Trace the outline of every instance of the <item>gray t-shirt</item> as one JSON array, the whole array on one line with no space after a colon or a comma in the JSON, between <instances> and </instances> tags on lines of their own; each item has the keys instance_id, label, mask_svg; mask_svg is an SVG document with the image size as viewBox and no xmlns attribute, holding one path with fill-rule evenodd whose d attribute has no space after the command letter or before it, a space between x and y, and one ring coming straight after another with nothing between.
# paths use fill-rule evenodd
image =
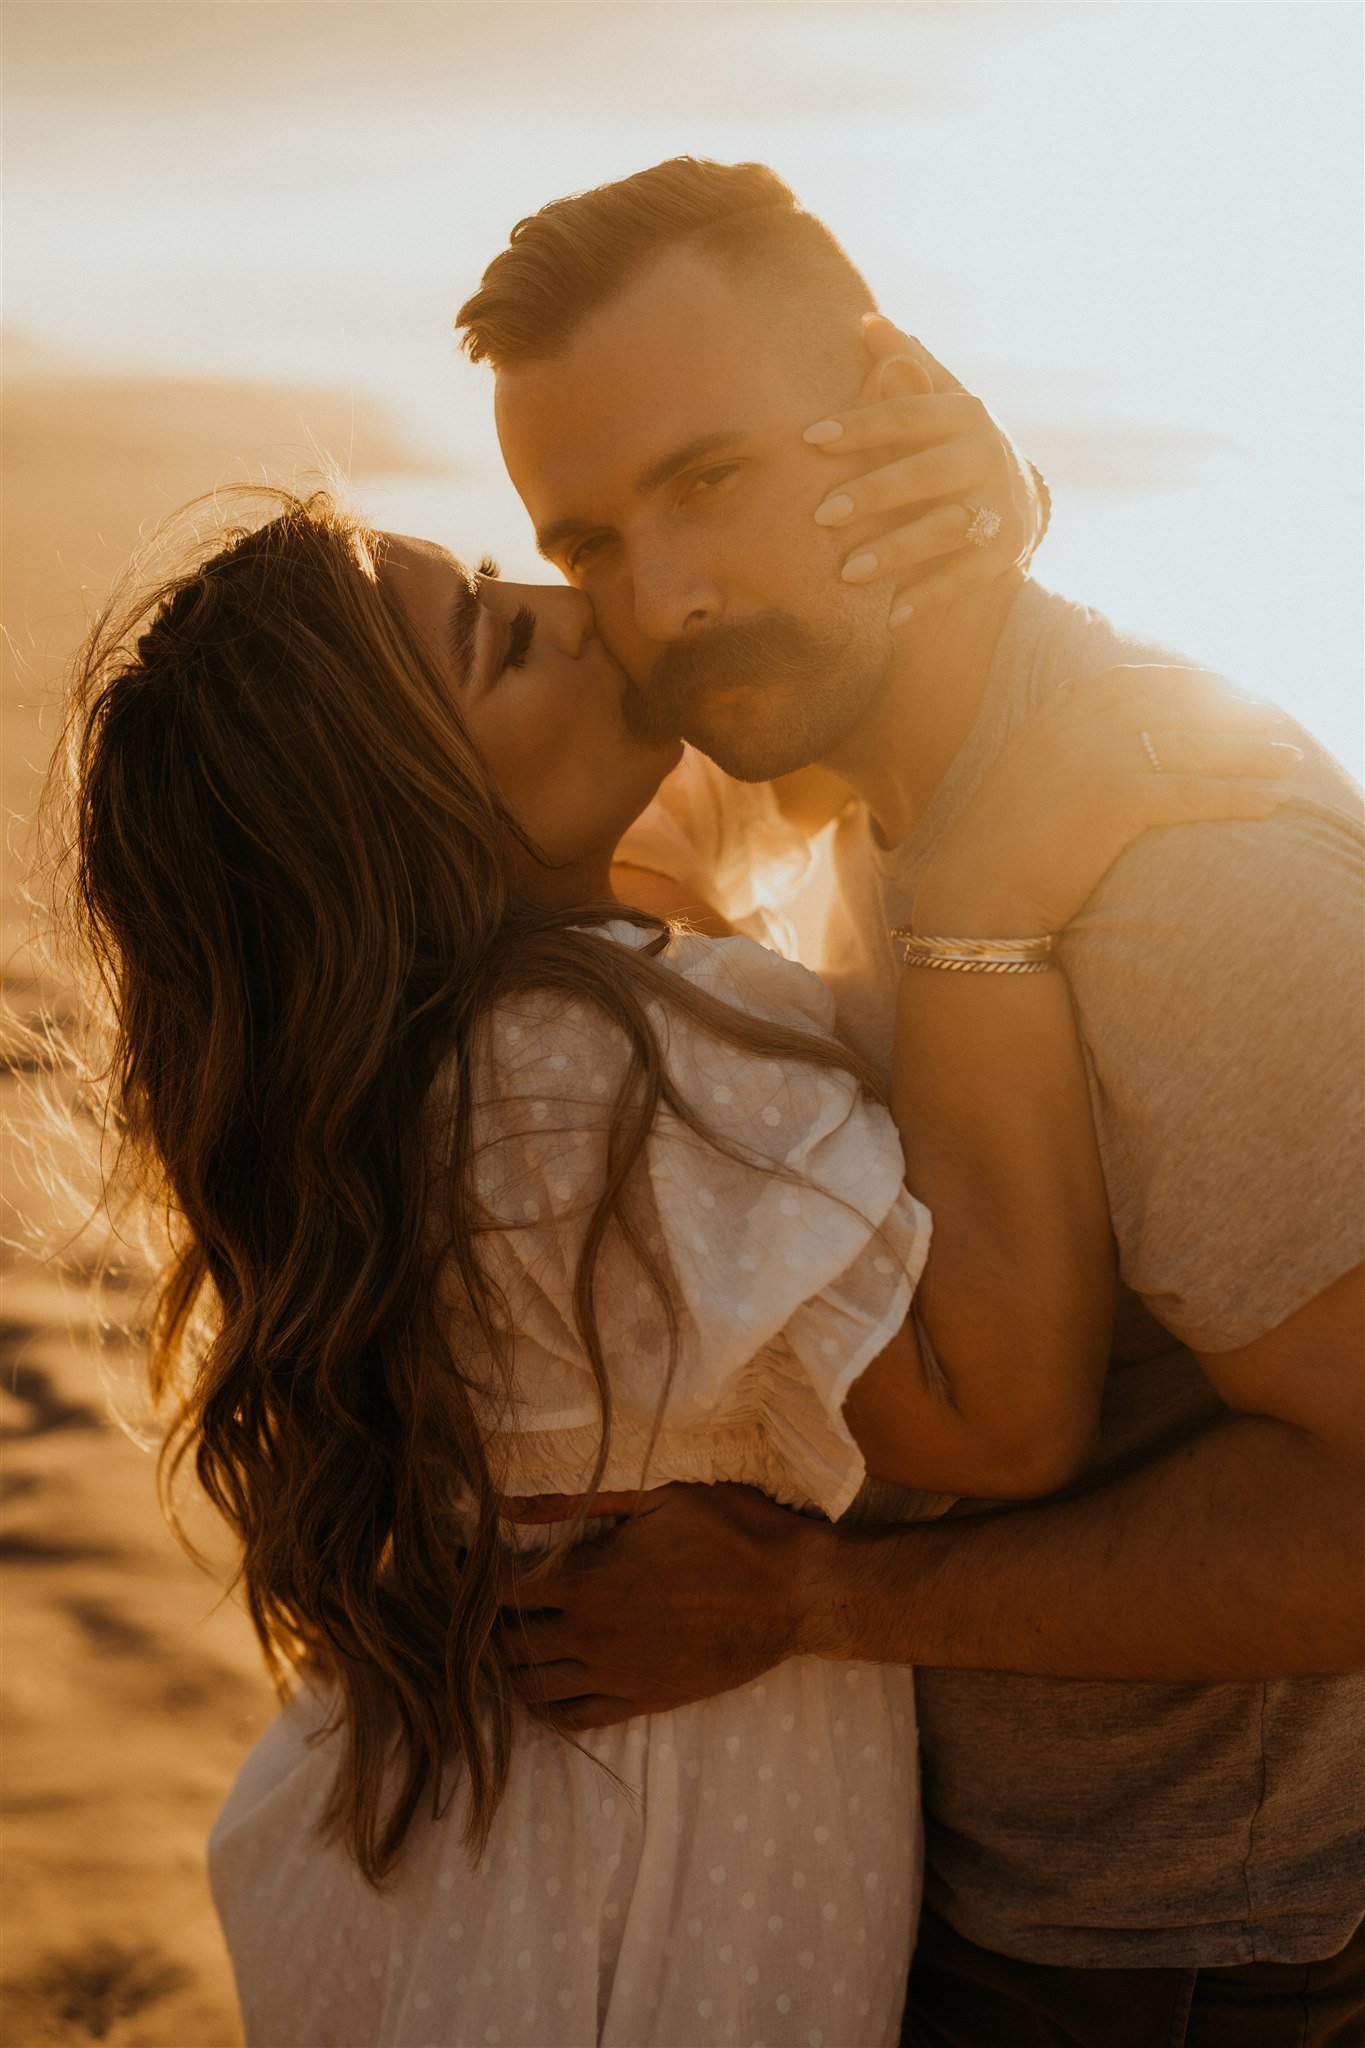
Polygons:
<instances>
[{"instance_id":1,"label":"gray t-shirt","mask_svg":"<svg viewBox=\"0 0 1365 2048\"><path fill-rule=\"evenodd\" d=\"M1270 821L1154 830L1123 854L1062 943L1077 1006L1124 1284L1093 1480L1109 1479L1170 1449L1218 1416L1220 1405L1187 1349L1230 1350L1274 1327L1362 1259L1365 1153L1362 1125L1362 841L1359 792L1310 736L1297 735L1308 756L1293 778L1293 800ZM959 1670L920 1670L918 1677L928 1848L927 1897L971 1940L1029 1961L1092 1967L1183 1967L1316 1959L1339 1951L1365 1915L1365 1675L1211 1685L1067 1680ZM1099 615L1029 582L1009 614L973 728L912 837L882 849L864 809L850 805L834 831L835 884L822 934L800 950L833 987L844 1034L885 1068L889 1067L898 963L888 928L908 921L917 875L1011 733L1059 687L1122 663L1181 659L1121 635ZM710 847L692 866L741 872L746 839L756 868L783 872L782 905L801 922L776 822L746 790L727 813L708 765ZM652 860L645 827L636 858Z\"/></svg>"}]
</instances>

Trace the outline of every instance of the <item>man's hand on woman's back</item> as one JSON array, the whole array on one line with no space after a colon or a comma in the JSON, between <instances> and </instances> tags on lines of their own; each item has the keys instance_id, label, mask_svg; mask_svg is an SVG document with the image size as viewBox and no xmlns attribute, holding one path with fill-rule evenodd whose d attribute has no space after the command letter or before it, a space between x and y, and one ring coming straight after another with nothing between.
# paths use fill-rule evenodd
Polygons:
<instances>
[{"instance_id":1,"label":"man's hand on woman's back","mask_svg":"<svg viewBox=\"0 0 1365 2048\"><path fill-rule=\"evenodd\" d=\"M599 1495L590 1506L592 1516L627 1516L604 1535L577 1545L548 1573L508 1559L499 1648L518 1694L537 1715L567 1732L605 1726L641 1713L664 1711L746 1685L786 1658L807 1651L817 1579L813 1562L826 1525L777 1506L758 1491L737 1485L670 1484L645 1493ZM577 1503L542 1498L505 1503L509 1521L563 1521Z\"/></svg>"}]
</instances>

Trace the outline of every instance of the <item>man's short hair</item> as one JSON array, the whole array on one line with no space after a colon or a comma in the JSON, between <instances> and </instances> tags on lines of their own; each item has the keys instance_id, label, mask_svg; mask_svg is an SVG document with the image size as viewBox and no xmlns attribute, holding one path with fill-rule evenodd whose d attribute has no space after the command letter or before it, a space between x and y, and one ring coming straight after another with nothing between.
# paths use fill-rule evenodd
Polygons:
<instances>
[{"instance_id":1,"label":"man's short hair","mask_svg":"<svg viewBox=\"0 0 1365 2048\"><path fill-rule=\"evenodd\" d=\"M769 167L758 163L726 164L683 155L595 189L552 202L514 227L508 247L488 265L479 288L459 310L456 323L466 355L497 370L521 362L551 358L567 346L585 318L617 297L666 249L688 244L756 284L812 304L844 326L876 304L864 279L828 228L800 206L791 190Z\"/></svg>"}]
</instances>

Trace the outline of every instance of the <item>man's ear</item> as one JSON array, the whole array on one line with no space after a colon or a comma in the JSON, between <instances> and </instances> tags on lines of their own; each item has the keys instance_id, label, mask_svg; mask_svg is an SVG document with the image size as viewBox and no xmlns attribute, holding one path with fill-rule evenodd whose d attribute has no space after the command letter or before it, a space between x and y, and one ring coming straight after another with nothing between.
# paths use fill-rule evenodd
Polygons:
<instances>
[{"instance_id":1,"label":"man's ear","mask_svg":"<svg viewBox=\"0 0 1365 2048\"><path fill-rule=\"evenodd\" d=\"M869 357L880 364L900 357L916 362L929 378L929 388L934 394L961 393L964 388L956 377L933 357L919 338L898 327L886 315L869 311L862 316L863 342Z\"/></svg>"},{"instance_id":2,"label":"man's ear","mask_svg":"<svg viewBox=\"0 0 1365 2048\"><path fill-rule=\"evenodd\" d=\"M933 392L933 381L927 367L913 357L901 355L882 359L873 364L867 382L867 398L870 403L901 396L927 395Z\"/></svg>"}]
</instances>

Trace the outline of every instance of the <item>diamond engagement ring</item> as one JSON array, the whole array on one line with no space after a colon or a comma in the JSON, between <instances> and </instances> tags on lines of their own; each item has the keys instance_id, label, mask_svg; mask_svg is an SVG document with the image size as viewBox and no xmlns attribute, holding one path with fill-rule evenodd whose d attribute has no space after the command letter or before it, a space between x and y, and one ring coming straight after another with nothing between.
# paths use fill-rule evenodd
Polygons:
<instances>
[{"instance_id":1,"label":"diamond engagement ring","mask_svg":"<svg viewBox=\"0 0 1365 2048\"><path fill-rule=\"evenodd\" d=\"M985 504L972 509L973 515L966 534L967 543L979 548L988 546L999 533L1002 523L1001 513Z\"/></svg>"},{"instance_id":2,"label":"diamond engagement ring","mask_svg":"<svg viewBox=\"0 0 1365 2048\"><path fill-rule=\"evenodd\" d=\"M1161 762L1149 733L1143 729L1139 736L1149 763L1154 772L1160 774L1164 772Z\"/></svg>"}]
</instances>

